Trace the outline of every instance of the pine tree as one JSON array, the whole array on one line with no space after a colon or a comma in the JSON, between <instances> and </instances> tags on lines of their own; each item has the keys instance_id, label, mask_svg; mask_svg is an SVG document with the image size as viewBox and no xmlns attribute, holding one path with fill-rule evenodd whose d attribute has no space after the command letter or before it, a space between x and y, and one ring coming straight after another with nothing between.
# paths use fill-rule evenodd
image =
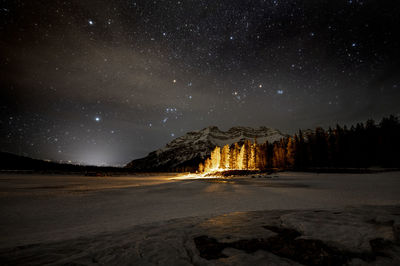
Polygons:
<instances>
[{"instance_id":1,"label":"pine tree","mask_svg":"<svg viewBox=\"0 0 400 266\"><path fill-rule=\"evenodd\" d=\"M328 151L327 138L324 129L320 127L315 128L315 133L311 141L312 146L311 147L313 165L319 167L328 165Z\"/></svg>"},{"instance_id":2,"label":"pine tree","mask_svg":"<svg viewBox=\"0 0 400 266\"><path fill-rule=\"evenodd\" d=\"M200 163L198 169L199 172L202 173L204 172L204 164L202 163Z\"/></svg>"},{"instance_id":3,"label":"pine tree","mask_svg":"<svg viewBox=\"0 0 400 266\"><path fill-rule=\"evenodd\" d=\"M256 168L256 148L257 144L255 142L254 144L250 144L248 164L248 169L253 170L257 169Z\"/></svg>"},{"instance_id":4,"label":"pine tree","mask_svg":"<svg viewBox=\"0 0 400 266\"><path fill-rule=\"evenodd\" d=\"M240 147L238 143L234 143L230 148L227 144L223 148L217 147L211 152L211 156L205 160L204 164L199 164L199 171L204 171L206 172L220 168L227 169L266 169L272 167L284 169L287 168L293 168L300 169L310 167L325 167L329 166L342 167L367 167L375 165L386 167L400 167L399 153L400 147L400 125L399 118L391 116L383 119L379 125L375 125L374 120L368 120L365 127L363 123L359 123L355 126L351 126L350 130L345 126L342 127L337 125L335 129L329 128L328 132L321 128L317 128L314 132L307 133L305 138L301 130L292 137L286 138L274 143L257 144L257 140L253 145L248 139Z\"/></svg>"},{"instance_id":5,"label":"pine tree","mask_svg":"<svg viewBox=\"0 0 400 266\"><path fill-rule=\"evenodd\" d=\"M252 144L250 140L245 140L243 147L244 147L243 161L242 168L243 166L243 170L247 170L251 169L251 167L252 161L251 163L252 157L251 159L252 153Z\"/></svg>"},{"instance_id":6,"label":"pine tree","mask_svg":"<svg viewBox=\"0 0 400 266\"><path fill-rule=\"evenodd\" d=\"M240 150L238 158L238 169L241 170L245 170L247 167L247 163L246 150L246 146L244 143L240 149Z\"/></svg>"},{"instance_id":7,"label":"pine tree","mask_svg":"<svg viewBox=\"0 0 400 266\"><path fill-rule=\"evenodd\" d=\"M297 150L296 165L297 168L305 168L309 166L310 160L310 150L309 139L306 143L303 132L300 130L299 129L298 144L296 150Z\"/></svg>"},{"instance_id":8,"label":"pine tree","mask_svg":"<svg viewBox=\"0 0 400 266\"><path fill-rule=\"evenodd\" d=\"M337 157L336 140L337 136L336 132L329 127L327 136L328 154L328 158L329 166L336 166L337 164Z\"/></svg>"},{"instance_id":9,"label":"pine tree","mask_svg":"<svg viewBox=\"0 0 400 266\"><path fill-rule=\"evenodd\" d=\"M220 167L221 156L220 147L216 146L214 150L211 153L211 168L215 170L215 169L219 169Z\"/></svg>"},{"instance_id":10,"label":"pine tree","mask_svg":"<svg viewBox=\"0 0 400 266\"><path fill-rule=\"evenodd\" d=\"M280 167L280 163L279 158L280 160L279 144L277 143L275 143L273 147L273 166L274 168L278 168Z\"/></svg>"},{"instance_id":11,"label":"pine tree","mask_svg":"<svg viewBox=\"0 0 400 266\"><path fill-rule=\"evenodd\" d=\"M238 162L238 158L240 150L240 147L238 143L235 143L231 149L230 150L229 167L229 169L239 169Z\"/></svg>"},{"instance_id":12,"label":"pine tree","mask_svg":"<svg viewBox=\"0 0 400 266\"><path fill-rule=\"evenodd\" d=\"M229 169L230 154L230 150L229 145L225 145L221 151L221 158L220 167L223 169Z\"/></svg>"},{"instance_id":13,"label":"pine tree","mask_svg":"<svg viewBox=\"0 0 400 266\"><path fill-rule=\"evenodd\" d=\"M379 135L378 130L379 130L375 123L375 121L371 119L369 119L366 123L366 128L365 126L366 131L365 142L369 143L368 147L368 151L369 157L368 155L367 162L368 166L378 165L379 144Z\"/></svg>"},{"instance_id":14,"label":"pine tree","mask_svg":"<svg viewBox=\"0 0 400 266\"><path fill-rule=\"evenodd\" d=\"M280 142L276 142L274 145L273 152L273 166L276 168L284 168L286 164L285 155L285 149L286 145L285 144L285 140L282 139Z\"/></svg>"},{"instance_id":15,"label":"pine tree","mask_svg":"<svg viewBox=\"0 0 400 266\"><path fill-rule=\"evenodd\" d=\"M256 146L256 168L262 170L266 169L267 167L267 143L263 143L265 144L260 144Z\"/></svg>"},{"instance_id":16,"label":"pine tree","mask_svg":"<svg viewBox=\"0 0 400 266\"><path fill-rule=\"evenodd\" d=\"M336 149L335 152L337 156L335 166L337 167L341 167L345 166L345 156L344 139L345 139L344 135L344 131L337 123L336 127L336 131L335 129L336 135L335 145Z\"/></svg>"},{"instance_id":17,"label":"pine tree","mask_svg":"<svg viewBox=\"0 0 400 266\"><path fill-rule=\"evenodd\" d=\"M288 140L287 144L287 148L286 155L287 165L289 168L293 168L295 164L295 152L296 148L295 146L295 142L293 138L289 137Z\"/></svg>"},{"instance_id":18,"label":"pine tree","mask_svg":"<svg viewBox=\"0 0 400 266\"><path fill-rule=\"evenodd\" d=\"M204 172L210 172L212 168L212 166L210 158L207 158L204 163Z\"/></svg>"}]
</instances>

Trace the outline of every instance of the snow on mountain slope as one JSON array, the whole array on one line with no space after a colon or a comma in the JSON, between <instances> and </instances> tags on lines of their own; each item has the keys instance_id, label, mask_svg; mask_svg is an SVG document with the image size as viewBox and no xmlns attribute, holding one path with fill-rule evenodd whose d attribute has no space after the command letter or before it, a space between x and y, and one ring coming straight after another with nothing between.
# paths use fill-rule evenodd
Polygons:
<instances>
[{"instance_id":1,"label":"snow on mountain slope","mask_svg":"<svg viewBox=\"0 0 400 266\"><path fill-rule=\"evenodd\" d=\"M147 171L151 170L158 171L176 170L178 168L195 167L209 155L216 145L221 147L227 144L231 145L236 142L240 142L247 139L253 141L256 139L258 143L263 143L267 141L271 143L277 141L286 136L276 129L272 129L265 127L261 127L257 129L249 127L234 127L226 131L219 130L218 127L212 126L199 131L190 132L180 137L175 139L169 143L163 148L150 153L147 157L130 162L126 167Z\"/></svg>"}]
</instances>

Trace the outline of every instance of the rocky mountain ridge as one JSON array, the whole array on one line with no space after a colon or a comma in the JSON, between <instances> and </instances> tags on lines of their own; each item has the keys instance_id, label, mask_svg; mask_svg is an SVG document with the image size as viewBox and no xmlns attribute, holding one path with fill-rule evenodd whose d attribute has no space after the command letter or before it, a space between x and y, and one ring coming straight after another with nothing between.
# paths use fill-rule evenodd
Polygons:
<instances>
[{"instance_id":1,"label":"rocky mountain ridge","mask_svg":"<svg viewBox=\"0 0 400 266\"><path fill-rule=\"evenodd\" d=\"M265 127L254 128L248 127L233 127L226 131L221 131L217 126L211 126L198 131L189 132L186 134L173 140L163 148L152 152L147 156L141 159L134 160L125 167L140 171L161 171L192 170L197 168L198 164L206 158L216 146L230 145L236 142L242 142L245 140L257 141L259 143L263 143L267 141L271 143L287 137L278 130Z\"/></svg>"}]
</instances>

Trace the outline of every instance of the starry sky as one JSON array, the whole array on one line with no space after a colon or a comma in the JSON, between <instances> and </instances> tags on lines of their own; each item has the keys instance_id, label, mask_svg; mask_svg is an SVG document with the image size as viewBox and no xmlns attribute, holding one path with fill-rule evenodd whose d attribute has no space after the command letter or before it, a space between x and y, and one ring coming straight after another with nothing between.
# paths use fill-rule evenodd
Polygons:
<instances>
[{"instance_id":1,"label":"starry sky","mask_svg":"<svg viewBox=\"0 0 400 266\"><path fill-rule=\"evenodd\" d=\"M371 0L241 0L170 0L166 1L154 0L84 0L0 0L0 150L38 158L98 165L123 165L133 159L142 157L187 132L214 125L225 131L233 126L265 126L279 129L285 133L293 133L299 128L304 129L339 124L350 124L372 118L379 120L386 115L400 113L400 5L399 1Z\"/></svg>"}]
</instances>

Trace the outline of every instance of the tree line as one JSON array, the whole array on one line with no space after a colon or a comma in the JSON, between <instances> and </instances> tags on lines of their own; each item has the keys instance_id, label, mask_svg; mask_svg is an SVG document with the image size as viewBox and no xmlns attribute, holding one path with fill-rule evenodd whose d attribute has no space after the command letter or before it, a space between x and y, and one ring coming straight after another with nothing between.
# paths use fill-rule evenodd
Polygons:
<instances>
[{"instance_id":1,"label":"tree line","mask_svg":"<svg viewBox=\"0 0 400 266\"><path fill-rule=\"evenodd\" d=\"M217 147L212 151L211 156L199 165L199 172L207 172L219 170L263 170L272 168L302 170L303 169L324 167L343 168L389 167L400 167L400 125L398 117L392 115L383 119L377 124L372 120L349 127L338 125L334 128L325 129L318 127L314 130L304 131L300 130L292 136L284 138L273 143L264 143L258 144L256 139L252 143L249 139L241 143L236 143L222 147Z\"/></svg>"}]
</instances>

